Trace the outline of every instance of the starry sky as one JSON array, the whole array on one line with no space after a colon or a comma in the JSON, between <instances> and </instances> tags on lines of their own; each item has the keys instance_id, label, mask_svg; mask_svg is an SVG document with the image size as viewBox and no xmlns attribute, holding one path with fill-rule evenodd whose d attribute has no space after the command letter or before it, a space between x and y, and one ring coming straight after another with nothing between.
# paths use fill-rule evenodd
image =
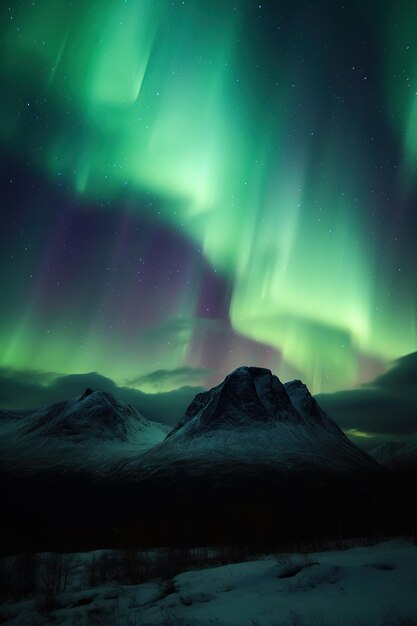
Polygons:
<instances>
[{"instance_id":1,"label":"starry sky","mask_svg":"<svg viewBox=\"0 0 417 626\"><path fill-rule=\"evenodd\" d=\"M351 389L382 376L393 361L417 350L417 265L415 252L417 229L417 4L412 0L383 1L177 0L26 0L2 4L0 72L3 93L0 100L1 217L0 236L0 369L10 378L46 381L93 372L121 386L149 394L217 384L232 368L245 364L271 368L283 381L300 377L314 393Z\"/></svg>"}]
</instances>

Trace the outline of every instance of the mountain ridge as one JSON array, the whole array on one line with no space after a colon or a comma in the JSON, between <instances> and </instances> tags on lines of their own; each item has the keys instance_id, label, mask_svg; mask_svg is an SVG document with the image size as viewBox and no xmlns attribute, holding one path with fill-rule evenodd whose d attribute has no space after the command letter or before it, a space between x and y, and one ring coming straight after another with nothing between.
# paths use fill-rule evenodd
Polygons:
<instances>
[{"instance_id":1,"label":"mountain ridge","mask_svg":"<svg viewBox=\"0 0 417 626\"><path fill-rule=\"evenodd\" d=\"M368 455L354 445L322 410L301 381L292 381L284 385L269 370L244 366L234 371L219 385L196 396L175 428L166 437L158 425L158 434L146 449L128 435L128 441L123 440L131 423L144 425L144 419L131 407L121 405L113 396L87 389L81 396L23 418L22 457L29 473L9 477L5 485L5 495L11 503L6 518L8 533L21 545L23 535L27 545L51 549L59 545L90 546L104 543L123 546L140 541L149 545L215 545L266 540L288 542L324 537L373 536L398 526L398 498L389 472ZM16 465L19 454L15 437L2 457L4 475ZM31 534L26 533L26 519L31 519ZM9 420L15 431L20 419ZM85 445L79 440L80 432L87 436ZM105 430L96 437L97 425ZM115 440L109 440L108 433L113 433Z\"/></svg>"},{"instance_id":2,"label":"mountain ridge","mask_svg":"<svg viewBox=\"0 0 417 626\"><path fill-rule=\"evenodd\" d=\"M169 430L168 426L148 420L132 406L123 404L109 392L87 388L82 395L47 405L33 410L17 411L0 411L0 419L3 435L1 439L1 455L3 467L21 468L25 471L52 471L60 469L80 469L110 471L111 466L119 463L121 459L134 458L163 440Z\"/></svg>"},{"instance_id":3,"label":"mountain ridge","mask_svg":"<svg viewBox=\"0 0 417 626\"><path fill-rule=\"evenodd\" d=\"M381 466L372 458L353 444L336 424L324 413L303 383L297 380L284 384L267 369L244 366L236 369L218 385L207 391L197 395L186 411L184 416L163 441L126 467L129 473L163 473L165 467L182 465L201 473L202 469L218 464L234 463L274 466L284 469L304 471L306 467L326 468L330 471L343 471L354 466L358 472L366 468L381 472Z\"/></svg>"}]
</instances>

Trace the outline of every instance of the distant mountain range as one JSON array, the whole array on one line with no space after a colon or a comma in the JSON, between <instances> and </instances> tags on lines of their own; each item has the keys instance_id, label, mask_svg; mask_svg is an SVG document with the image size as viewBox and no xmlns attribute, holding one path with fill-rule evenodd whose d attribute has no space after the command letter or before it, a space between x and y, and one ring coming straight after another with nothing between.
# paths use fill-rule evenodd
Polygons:
<instances>
[{"instance_id":1,"label":"distant mountain range","mask_svg":"<svg viewBox=\"0 0 417 626\"><path fill-rule=\"evenodd\" d=\"M3 537L6 545L26 543L39 549L61 548L65 545L79 549L96 545L116 545L180 543L221 543L274 541L283 544L304 539L358 535L376 536L401 523L403 518L401 498L392 475L373 458L355 446L323 411L300 380L284 384L268 370L254 367L239 367L219 385L196 396L177 425L169 433L167 427L149 421L130 405L123 405L109 393L87 389L81 397L33 411L1 412L3 501L7 500Z\"/></svg>"},{"instance_id":2,"label":"distant mountain range","mask_svg":"<svg viewBox=\"0 0 417 626\"><path fill-rule=\"evenodd\" d=\"M393 441L379 446L371 451L370 454L381 464L391 469L417 469L417 444L413 444L405 442L397 442Z\"/></svg>"}]
</instances>

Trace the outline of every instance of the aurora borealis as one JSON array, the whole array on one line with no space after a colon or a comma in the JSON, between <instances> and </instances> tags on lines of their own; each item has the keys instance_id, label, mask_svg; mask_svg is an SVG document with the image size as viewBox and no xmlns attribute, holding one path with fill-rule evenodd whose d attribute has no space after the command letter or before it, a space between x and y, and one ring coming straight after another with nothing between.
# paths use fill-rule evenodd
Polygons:
<instances>
[{"instance_id":1,"label":"aurora borealis","mask_svg":"<svg viewBox=\"0 0 417 626\"><path fill-rule=\"evenodd\" d=\"M0 366L9 370L38 372L43 377L94 372L147 393L217 383L233 368L245 363L274 369L282 380L301 377L313 392L352 388L383 373L391 361L417 350L417 268L415 246L417 231L417 12L414 1L282 2L278 0L58 0L25 1L2 6L0 133L2 172Z\"/></svg>"}]
</instances>

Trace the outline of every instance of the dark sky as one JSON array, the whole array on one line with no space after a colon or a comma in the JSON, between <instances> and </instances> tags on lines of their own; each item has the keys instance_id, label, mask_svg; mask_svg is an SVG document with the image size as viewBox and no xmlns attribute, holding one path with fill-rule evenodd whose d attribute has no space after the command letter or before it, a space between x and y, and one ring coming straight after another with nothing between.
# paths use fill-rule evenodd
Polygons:
<instances>
[{"instance_id":1,"label":"dark sky","mask_svg":"<svg viewBox=\"0 0 417 626\"><path fill-rule=\"evenodd\" d=\"M54 381L95 372L125 390L159 394L188 386L209 386L220 381L232 368L245 364L269 367L284 381L298 376L316 393L352 389L383 375L393 361L416 350L417 268L415 246L417 231L417 6L415 2L294 2L233 0L81 0L2 3L0 72L2 87L0 124L1 192L0 267L0 364L5 380L17 383L19 399L2 394L15 406L27 405L32 396L18 384L28 379L52 400ZM385 432L385 421L366 428Z\"/></svg>"}]
</instances>

